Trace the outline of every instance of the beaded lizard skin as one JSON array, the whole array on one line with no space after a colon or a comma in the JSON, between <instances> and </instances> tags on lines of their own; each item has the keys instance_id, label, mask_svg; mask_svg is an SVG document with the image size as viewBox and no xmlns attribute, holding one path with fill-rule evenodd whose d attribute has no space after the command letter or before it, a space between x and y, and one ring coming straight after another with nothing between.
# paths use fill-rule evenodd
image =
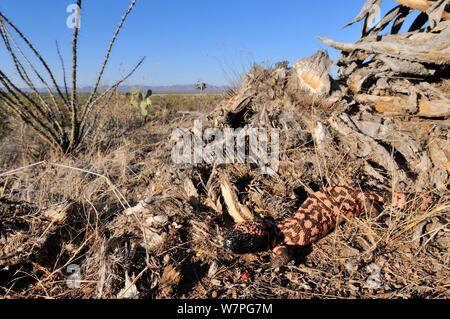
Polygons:
<instances>
[{"instance_id":1,"label":"beaded lizard skin","mask_svg":"<svg viewBox=\"0 0 450 319\"><path fill-rule=\"evenodd\" d=\"M321 191L315 192L313 196L307 198L296 212L290 217L277 222L270 219L264 219L256 221L249 221L235 224L224 240L224 247L226 251L237 254L252 253L271 249L275 255L273 266L278 267L288 262L290 258L289 249L293 246L303 246L313 242L323 237L334 229L339 220L353 217L365 212L377 216L381 211L381 206L389 203L394 207L401 209L412 207L425 210L432 204L432 198L424 193L419 193L412 195L394 192L361 191L360 189L346 186L327 187Z\"/></svg>"}]
</instances>

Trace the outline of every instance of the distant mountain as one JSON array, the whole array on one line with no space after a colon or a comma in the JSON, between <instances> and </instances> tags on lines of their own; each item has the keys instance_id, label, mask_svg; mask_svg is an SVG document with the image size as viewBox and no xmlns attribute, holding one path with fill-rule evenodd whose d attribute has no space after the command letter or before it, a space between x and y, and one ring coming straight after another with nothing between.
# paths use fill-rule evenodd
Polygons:
<instances>
[{"instance_id":1,"label":"distant mountain","mask_svg":"<svg viewBox=\"0 0 450 319\"><path fill-rule=\"evenodd\" d=\"M145 90L151 89L153 93L165 93L169 92L178 93L188 93L201 92L197 89L195 89L195 84L190 84L186 85L178 85L156 86L146 86L134 85L144 92ZM218 86L207 84L206 88L203 92L212 93L223 93L230 87L226 86ZM92 86L86 86L78 88L78 92L86 93L87 92L91 92L93 88ZM129 86L125 85L123 86L119 86L119 92L123 93L130 92L130 88L134 86L133 85ZM103 86L99 88L99 91L102 91L108 88L108 86ZM38 91L41 92L47 92L46 88L39 88ZM27 92L31 91L27 88L22 89ZM61 91L64 92L65 88L60 87Z\"/></svg>"},{"instance_id":2,"label":"distant mountain","mask_svg":"<svg viewBox=\"0 0 450 319\"><path fill-rule=\"evenodd\" d=\"M188 85L179 85L157 86L135 86L144 91L150 89L155 93L164 93L168 92L181 93L186 93L201 92L195 88L195 84ZM218 86L207 84L206 88L203 92L214 93L221 93L226 91L230 87L226 86ZM132 86L119 86L119 92L129 92Z\"/></svg>"}]
</instances>

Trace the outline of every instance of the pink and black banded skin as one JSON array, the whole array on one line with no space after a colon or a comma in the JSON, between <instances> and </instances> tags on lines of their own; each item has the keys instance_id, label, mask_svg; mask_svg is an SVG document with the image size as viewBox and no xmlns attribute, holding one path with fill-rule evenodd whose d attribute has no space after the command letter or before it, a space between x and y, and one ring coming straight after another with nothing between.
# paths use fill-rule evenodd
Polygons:
<instances>
[{"instance_id":1,"label":"pink and black banded skin","mask_svg":"<svg viewBox=\"0 0 450 319\"><path fill-rule=\"evenodd\" d=\"M417 193L413 195L408 195L404 193L396 193L369 191L362 191L358 188L343 186L327 187L307 198L296 212L291 216L278 222L268 219L244 222L235 224L224 240L224 248L229 252L237 254L254 253L266 250L272 250L275 256L273 266L278 267L289 262L289 248L293 246L304 246L314 242L326 235L334 229L338 220L354 217L366 212L372 215L381 213L380 209L383 205L390 204L397 209L406 209L411 205L421 210L426 210L432 203L432 198L424 193Z\"/></svg>"}]
</instances>

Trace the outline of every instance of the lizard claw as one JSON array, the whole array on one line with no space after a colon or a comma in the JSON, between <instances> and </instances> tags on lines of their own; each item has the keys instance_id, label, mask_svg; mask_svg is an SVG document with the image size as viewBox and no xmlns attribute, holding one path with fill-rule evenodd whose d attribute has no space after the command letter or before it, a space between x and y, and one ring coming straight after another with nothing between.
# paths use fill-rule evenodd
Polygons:
<instances>
[{"instance_id":1,"label":"lizard claw","mask_svg":"<svg viewBox=\"0 0 450 319\"><path fill-rule=\"evenodd\" d=\"M289 262L290 258L289 249L285 246L278 246L273 249L275 255L271 267L275 269L287 264Z\"/></svg>"}]
</instances>

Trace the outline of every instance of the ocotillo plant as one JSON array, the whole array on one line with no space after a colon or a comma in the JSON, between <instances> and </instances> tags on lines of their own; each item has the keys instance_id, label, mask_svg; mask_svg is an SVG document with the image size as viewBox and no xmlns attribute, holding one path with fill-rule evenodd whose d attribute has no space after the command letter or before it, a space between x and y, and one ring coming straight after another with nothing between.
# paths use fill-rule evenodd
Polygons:
<instances>
[{"instance_id":1,"label":"ocotillo plant","mask_svg":"<svg viewBox=\"0 0 450 319\"><path fill-rule=\"evenodd\" d=\"M133 0L124 14L111 40L94 86L86 102L81 104L77 98L77 68L79 23L74 28L72 42L72 67L71 82L72 86L70 93L66 84L64 62L58 48L58 53L61 60L64 79L64 93L60 88L55 79L54 73L45 60L22 32L0 11L0 35L10 56L20 78L28 87L32 94L28 94L10 79L0 66L0 110L4 110L22 121L29 127L43 140L60 153L73 153L79 150L82 142L95 126L95 122L101 110L107 105L115 90L121 83L131 76L146 58L144 56L127 75L103 92L99 92L99 87L104 71L109 59L111 50L125 20L136 4L137 0ZM44 72L39 72L37 67L30 60L19 45L16 39L21 39L39 62ZM46 89L49 99L36 89L36 85L31 79L30 74L33 74ZM77 0L78 9L81 13L82 1Z\"/></svg>"},{"instance_id":2,"label":"ocotillo plant","mask_svg":"<svg viewBox=\"0 0 450 319\"><path fill-rule=\"evenodd\" d=\"M131 98L131 102L130 100L131 105L135 107L140 109L141 114L145 121L146 118L148 114L148 107L152 105L152 103L150 97L152 95L152 91L151 90L147 90L145 94L139 91L139 89L135 87L130 88Z\"/></svg>"}]
</instances>

